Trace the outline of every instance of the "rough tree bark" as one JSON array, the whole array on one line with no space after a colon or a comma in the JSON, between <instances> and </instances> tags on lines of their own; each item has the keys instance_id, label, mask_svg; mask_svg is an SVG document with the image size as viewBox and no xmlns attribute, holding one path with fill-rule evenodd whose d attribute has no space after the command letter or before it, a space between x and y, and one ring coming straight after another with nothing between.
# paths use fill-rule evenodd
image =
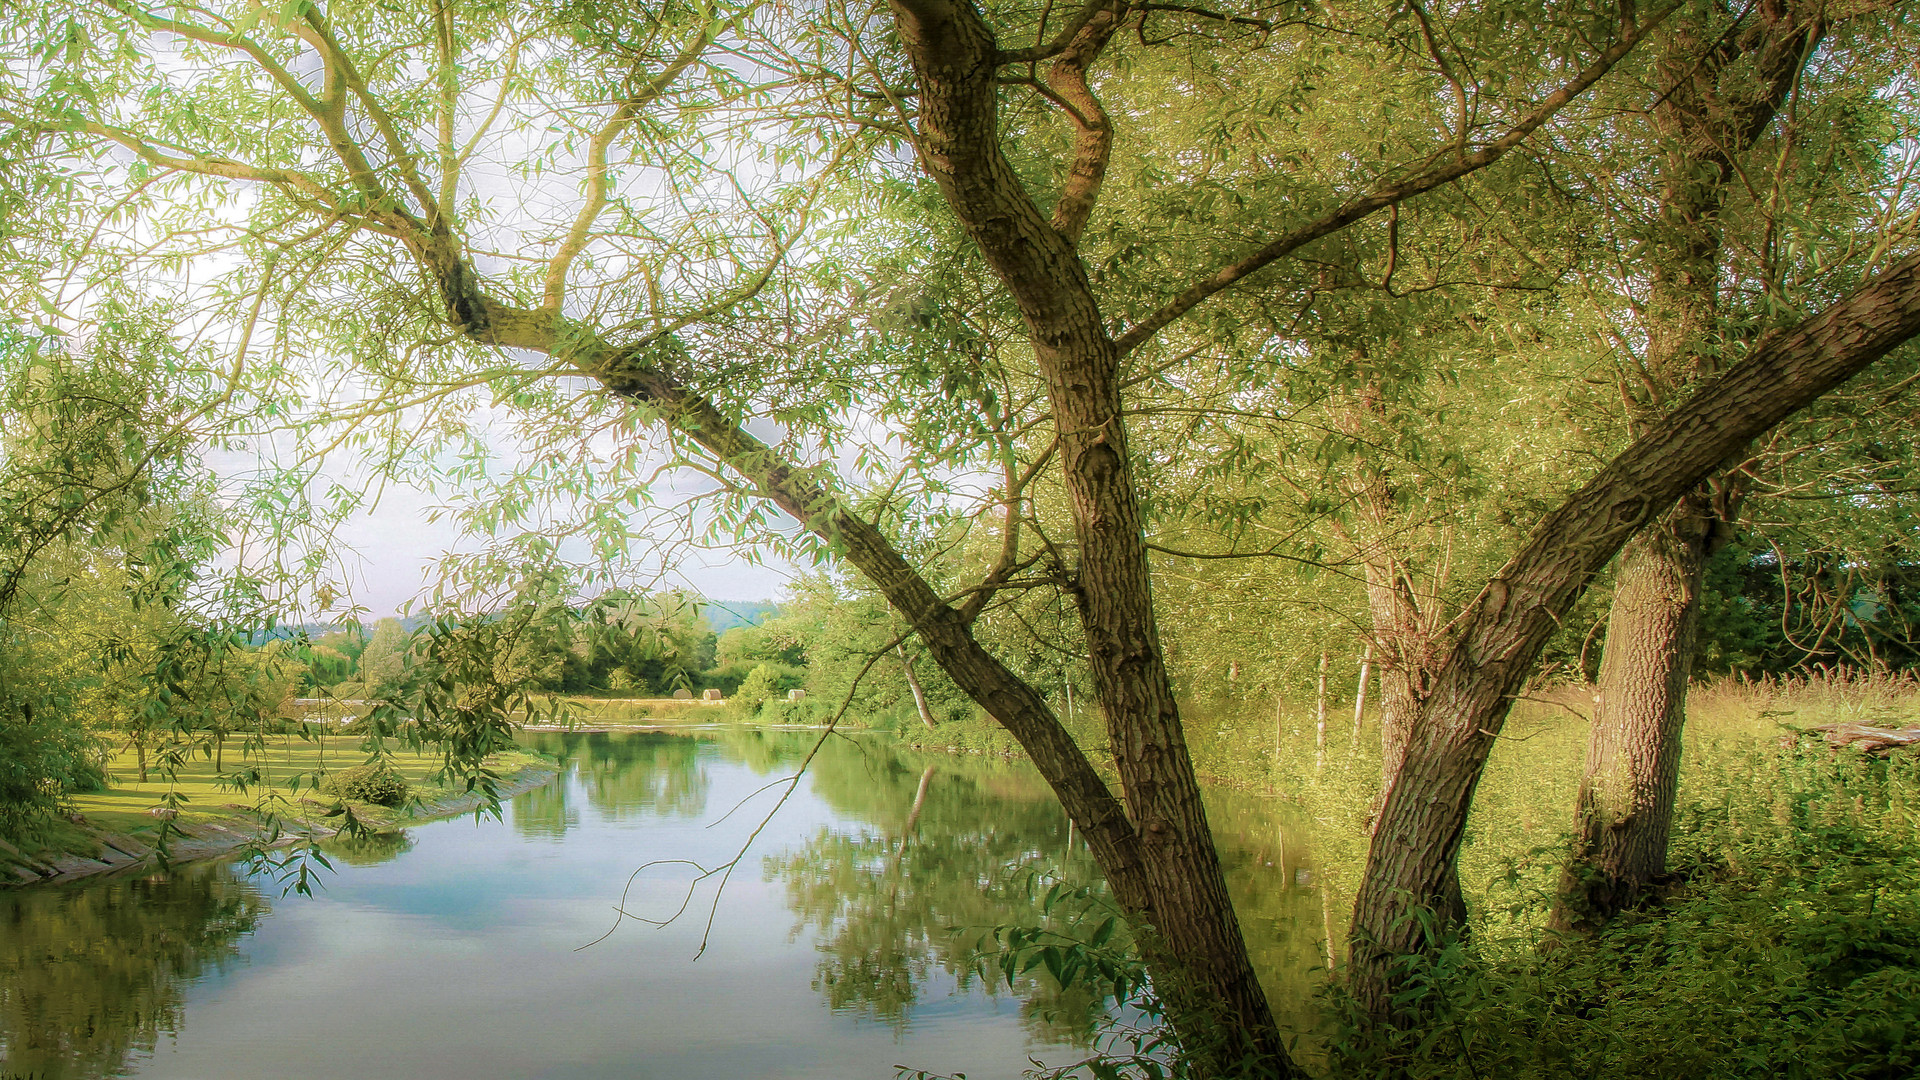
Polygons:
<instances>
[{"instance_id":1,"label":"rough tree bark","mask_svg":"<svg viewBox=\"0 0 1920 1080\"><path fill-rule=\"evenodd\" d=\"M1111 126L1087 82L1087 69L1122 23L1125 6L1094 8L1053 57L1047 83L1073 110L1077 131L1071 171L1051 218L1042 213L1001 151L998 115L1000 48L977 8L941 0L899 0L893 6L897 30L919 78L919 155L964 229L1003 282L1024 318L1052 410L1063 476L1080 549L1073 590L1134 834L1145 897L1138 909L1152 924L1149 954L1186 1049L1213 1072L1242 1059L1259 1061L1264 1072L1291 1076L1293 1067L1245 947L1213 845L1159 640L1151 595L1148 554L1121 403L1119 349L1108 333L1075 244L1099 193L1111 146Z\"/></svg>"},{"instance_id":2,"label":"rough tree bark","mask_svg":"<svg viewBox=\"0 0 1920 1080\"><path fill-rule=\"evenodd\" d=\"M1576 805L1574 838L1549 924L1556 929L1591 932L1634 903L1664 874L1681 754L1681 735L1707 559L1731 537L1741 495L1740 479L1718 474L1624 547L1618 561L1590 742ZM1645 249L1654 271L1643 318L1647 351L1628 401L1638 428L1657 415L1688 382L1718 370L1724 336L1720 308L1723 209L1741 159L1787 101L1798 74L1825 32L1824 9L1777 3L1759 5L1744 31L1728 36L1694 15L1672 18L1662 31L1652 123L1664 143L1660 213Z\"/></svg>"},{"instance_id":3,"label":"rough tree bark","mask_svg":"<svg viewBox=\"0 0 1920 1080\"><path fill-rule=\"evenodd\" d=\"M1686 693L1699 618L1699 604L1713 521L1685 501L1626 545L1619 558L1601 668L1599 696L1578 796L1573 846L1549 923L1555 929L1590 932L1638 901L1665 872L1667 846L1677 788Z\"/></svg>"},{"instance_id":4,"label":"rough tree bark","mask_svg":"<svg viewBox=\"0 0 1920 1080\"><path fill-rule=\"evenodd\" d=\"M1526 543L1453 623L1449 650L1424 701L1401 772L1384 805L1354 909L1348 985L1362 1008L1374 1016L1389 1016L1402 973L1395 961L1430 945L1422 912L1438 911L1455 864L1473 793L1511 706L1559 621L1627 540L1759 435L1920 332L1920 256L1909 256L1854 293L1760 346L1743 362L1706 383L1648 429L1534 529Z\"/></svg>"}]
</instances>

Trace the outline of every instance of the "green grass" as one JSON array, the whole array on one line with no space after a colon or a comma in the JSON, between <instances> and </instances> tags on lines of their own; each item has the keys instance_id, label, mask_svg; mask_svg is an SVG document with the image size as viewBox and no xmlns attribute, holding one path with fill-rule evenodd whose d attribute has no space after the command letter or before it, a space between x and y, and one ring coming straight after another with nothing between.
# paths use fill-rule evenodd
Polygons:
<instances>
[{"instance_id":1,"label":"green grass","mask_svg":"<svg viewBox=\"0 0 1920 1080\"><path fill-rule=\"evenodd\" d=\"M618 699L568 697L561 699L577 723L590 726L649 725L668 723L706 723L721 722L731 718L724 703L666 698L636 698Z\"/></svg>"},{"instance_id":2,"label":"green grass","mask_svg":"<svg viewBox=\"0 0 1920 1080\"><path fill-rule=\"evenodd\" d=\"M113 754L107 762L108 785L105 790L72 795L67 802L70 816L38 821L20 835L7 838L20 853L43 860L64 853L91 855L98 851L99 836L150 832L160 821L155 808L176 807L178 823L185 825L224 822L235 828L254 828L262 809L296 820L317 819L339 800L315 790L316 777L358 766L368 760L358 735L322 734L309 741L292 734L268 734L252 749L238 736L228 739L218 774L209 748L203 745L180 746L170 753L149 750L149 780L140 782L137 756L129 748ZM353 802L354 815L373 828L386 828L407 819L412 812L441 813L466 794L462 787L435 780L443 762L438 755L421 755L396 746L389 764L409 782L420 805L413 810ZM504 777L550 763L532 751L512 750L490 758L489 767Z\"/></svg>"},{"instance_id":3,"label":"green grass","mask_svg":"<svg viewBox=\"0 0 1920 1080\"><path fill-rule=\"evenodd\" d=\"M1545 917L1566 847L1587 740L1592 691L1569 686L1518 702L1479 787L1461 858L1462 880L1472 914L1472 937L1414 970L1420 1019L1397 1031L1344 1023L1337 997L1301 1051L1323 1076L1483 1077L1894 1077L1920 1074L1920 757L1881 762L1795 738L1795 730L1847 721L1892 726L1920 725L1920 690L1913 679L1883 673L1750 682L1722 681L1693 689L1669 866L1685 883L1662 907L1624 916L1597 938L1543 950ZM1348 911L1368 847L1368 814L1380 787L1378 733L1371 723L1352 740L1350 704L1332 710L1324 751L1316 742L1311 706L1253 703L1190 713L1189 734L1202 774L1297 804L1315 824L1310 840L1317 876L1334 912Z\"/></svg>"}]
</instances>

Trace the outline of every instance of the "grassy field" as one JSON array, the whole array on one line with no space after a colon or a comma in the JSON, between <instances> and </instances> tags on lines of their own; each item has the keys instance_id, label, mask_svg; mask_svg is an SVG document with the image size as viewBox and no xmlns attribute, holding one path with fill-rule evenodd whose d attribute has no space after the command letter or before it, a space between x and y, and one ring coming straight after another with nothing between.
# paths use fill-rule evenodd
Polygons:
<instances>
[{"instance_id":1,"label":"grassy field","mask_svg":"<svg viewBox=\"0 0 1920 1080\"><path fill-rule=\"evenodd\" d=\"M296 804L308 799L330 805L334 798L313 791L314 776L351 768L368 761L357 735L322 735L309 742L294 735L268 735L259 750L245 751L239 738L229 739L222 759L223 772L215 773L213 757L202 747L188 748L168 770L156 766L151 753L148 782L139 783L137 757L128 749L114 755L108 762L109 787L105 791L73 796L74 810L90 821L112 829L153 820L150 810L174 794L183 820L224 816L247 811L263 798L280 798ZM425 803L459 793L433 780L442 763L439 755L420 755L398 746L389 762ZM503 774L544 761L530 752L513 752L495 757L494 770ZM368 808L376 815L386 808Z\"/></svg>"},{"instance_id":2,"label":"grassy field","mask_svg":"<svg viewBox=\"0 0 1920 1080\"><path fill-rule=\"evenodd\" d=\"M1190 710L1189 736L1197 768L1208 778L1301 804L1320 825L1315 840L1339 887L1350 888L1365 854L1369 817L1381 787L1379 737L1371 712L1356 736L1351 701L1331 704L1325 743L1318 741L1312 703L1220 703ZM1575 792L1582 772L1593 703L1591 688L1564 686L1535 692L1516 704L1477 791L1462 858L1462 876L1468 892L1504 909L1515 901L1509 893L1548 888L1572 822ZM1720 680L1695 687L1689 697L1682 763L1679 825L1730 795L1726 788L1753 758L1776 751L1798 731L1825 724L1860 722L1890 727L1920 726L1920 679L1885 675L1855 674L1765 681Z\"/></svg>"},{"instance_id":3,"label":"grassy field","mask_svg":"<svg viewBox=\"0 0 1920 1080\"><path fill-rule=\"evenodd\" d=\"M314 789L318 779L367 762L360 736L322 733L309 740L290 734L267 734L253 746L237 735L227 740L217 773L211 748L202 743L148 752L148 779L140 782L138 757L125 747L107 761L108 785L104 790L71 796L69 816L37 823L30 833L10 838L9 847L20 856L43 862L67 854L91 857L100 851L101 840L122 837L140 841L150 837L169 810L176 824L187 829L216 824L241 834L260 830L263 810L287 822L329 824L322 815L340 800ZM441 758L395 747L388 765L410 785L416 805L393 808L354 802L355 816L375 829L472 808L463 784L440 781ZM530 751L516 750L494 756L488 765L507 782L525 770L550 768L549 761ZM14 862L6 848L0 846L0 864Z\"/></svg>"},{"instance_id":4,"label":"grassy field","mask_svg":"<svg viewBox=\"0 0 1920 1080\"><path fill-rule=\"evenodd\" d=\"M632 698L620 699L565 697L563 702L579 724L592 726L647 725L666 723L701 723L722 722L733 718L725 703L666 698Z\"/></svg>"}]
</instances>

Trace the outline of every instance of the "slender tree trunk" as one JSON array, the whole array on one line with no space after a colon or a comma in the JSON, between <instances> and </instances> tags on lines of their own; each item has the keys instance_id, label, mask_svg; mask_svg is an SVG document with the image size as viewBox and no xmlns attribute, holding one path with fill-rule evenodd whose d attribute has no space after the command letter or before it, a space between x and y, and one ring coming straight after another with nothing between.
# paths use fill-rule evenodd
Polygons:
<instances>
[{"instance_id":1,"label":"slender tree trunk","mask_svg":"<svg viewBox=\"0 0 1920 1080\"><path fill-rule=\"evenodd\" d=\"M1316 714L1316 748L1323 752L1324 748L1327 722L1328 691L1327 680L1327 673L1329 662L1329 654L1323 650L1319 659L1317 683Z\"/></svg>"},{"instance_id":2,"label":"slender tree trunk","mask_svg":"<svg viewBox=\"0 0 1920 1080\"><path fill-rule=\"evenodd\" d=\"M1365 647L1361 663L1355 700L1354 719L1350 740L1351 746L1357 746L1362 727L1371 673L1373 648L1370 642Z\"/></svg>"},{"instance_id":3,"label":"slender tree trunk","mask_svg":"<svg viewBox=\"0 0 1920 1080\"><path fill-rule=\"evenodd\" d=\"M915 672L912 658L906 653L904 645L895 647L899 658L916 707L918 717L926 728L933 729L937 727L937 722L932 713L922 685Z\"/></svg>"}]
</instances>

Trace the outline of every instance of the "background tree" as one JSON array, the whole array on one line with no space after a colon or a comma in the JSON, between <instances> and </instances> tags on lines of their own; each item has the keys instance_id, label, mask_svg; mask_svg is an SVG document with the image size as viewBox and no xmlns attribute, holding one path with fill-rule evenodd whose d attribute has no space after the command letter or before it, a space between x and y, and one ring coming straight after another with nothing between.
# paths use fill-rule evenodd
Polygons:
<instances>
[{"instance_id":1,"label":"background tree","mask_svg":"<svg viewBox=\"0 0 1920 1080\"><path fill-rule=\"evenodd\" d=\"M1873 189L1885 178L1878 144L1850 144L1863 102L1858 87L1874 84L1879 47L1846 31L1829 41L1831 11L1786 3L1757 10L1738 22L1727 12L1689 11L1669 21L1652 53L1647 123L1652 176L1606 175L1598 181L1621 194L1613 213L1630 213L1635 190L1645 190L1643 217L1621 232L1636 239L1636 250L1614 263L1627 310L1617 319L1618 384L1631 430L1639 430L1691 384L1719 370L1741 343L1771 330L1789 289L1818 290L1849 279L1843 245L1873 224L1860 218L1873 210L1840 193ZM1633 902L1663 873L1679 766L1680 737L1709 559L1732 539L1758 463L1751 459L1712 479L1624 549L1615 571L1586 776L1579 795L1574 847L1553 921L1558 927L1590 930ZM1815 270L1785 252L1817 247L1829 252Z\"/></svg>"}]
</instances>

